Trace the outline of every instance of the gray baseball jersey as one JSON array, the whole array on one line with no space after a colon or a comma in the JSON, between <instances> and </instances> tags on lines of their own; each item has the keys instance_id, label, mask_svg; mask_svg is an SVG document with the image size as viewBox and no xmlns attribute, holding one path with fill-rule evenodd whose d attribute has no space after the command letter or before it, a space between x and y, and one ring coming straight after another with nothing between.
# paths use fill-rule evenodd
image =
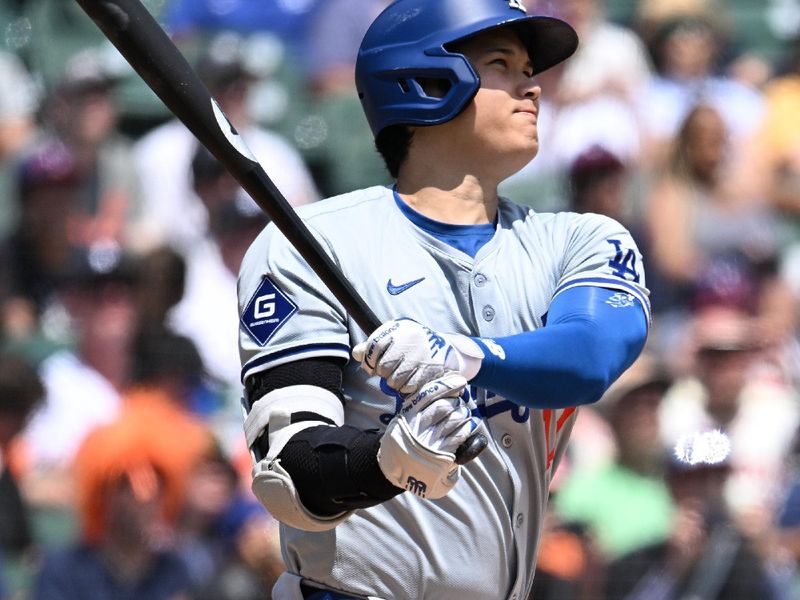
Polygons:
<instances>
[{"instance_id":1,"label":"gray baseball jersey","mask_svg":"<svg viewBox=\"0 0 800 600\"><path fill-rule=\"evenodd\" d=\"M290 571L332 588L382 598L427 598L441 600L525 599L529 592L550 479L562 455L576 415L576 409L530 409L474 387L470 392L492 436L488 447L478 458L462 468L461 479L445 499L430 501L406 493L375 507L358 511L332 531L312 533L281 526L283 556ZM374 186L299 209L302 218L380 319L410 317L438 331L492 338L539 329L554 297L567 288L586 285L620 290L612 300L628 307L636 297L649 312L640 255L629 233L615 221L599 215L540 214L502 199L495 236L472 258L417 228L399 211L390 188ZM350 348L366 336L273 224L259 235L243 261L239 282L240 338L243 378L286 362L318 356L349 357ZM346 423L364 429L383 428L399 409L400 397L376 377L367 376L354 360L345 368Z\"/></svg>"}]
</instances>

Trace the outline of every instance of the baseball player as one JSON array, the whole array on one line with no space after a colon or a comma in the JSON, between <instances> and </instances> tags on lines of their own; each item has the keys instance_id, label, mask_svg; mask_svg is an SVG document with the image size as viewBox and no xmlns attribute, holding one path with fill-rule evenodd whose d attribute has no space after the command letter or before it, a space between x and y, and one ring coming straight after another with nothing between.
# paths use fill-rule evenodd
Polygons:
<instances>
[{"instance_id":1,"label":"baseball player","mask_svg":"<svg viewBox=\"0 0 800 600\"><path fill-rule=\"evenodd\" d=\"M594 402L640 353L648 331L649 307L640 254L629 233L614 220L596 215L538 214L497 195L497 185L536 156L539 94L535 76L572 55L578 39L570 25L550 17L528 15L518 0L398 0L377 17L363 39L356 65L357 89L377 144L397 184L360 190L299 209L306 223L374 311L388 320L375 332L362 332L280 232L269 225L251 246L243 262L239 281L240 343L245 389L245 434L254 457L253 492L280 522L283 556L288 568L272 592L276 599L357 599L524 600L529 594L549 482L563 452L579 406ZM460 466L457 450L475 435L485 435L489 444L477 458Z\"/></svg>"}]
</instances>

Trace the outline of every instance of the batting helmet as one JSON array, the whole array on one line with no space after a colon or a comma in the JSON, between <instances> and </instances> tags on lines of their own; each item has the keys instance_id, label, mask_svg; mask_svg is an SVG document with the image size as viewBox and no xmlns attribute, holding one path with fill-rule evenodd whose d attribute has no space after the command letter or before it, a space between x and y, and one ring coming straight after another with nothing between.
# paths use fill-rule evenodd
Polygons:
<instances>
[{"instance_id":1,"label":"batting helmet","mask_svg":"<svg viewBox=\"0 0 800 600\"><path fill-rule=\"evenodd\" d=\"M473 98L480 86L479 76L465 56L448 48L450 44L488 30L500 27L512 27L528 49L535 74L539 73L568 58L577 49L578 37L573 28L563 21L552 17L528 15L521 0L398 0L386 8L370 26L361 44L356 65L356 85L366 116L374 134L391 125L435 125L454 119ZM427 94L419 80L438 80L445 83L446 92L440 97Z\"/></svg>"}]
</instances>

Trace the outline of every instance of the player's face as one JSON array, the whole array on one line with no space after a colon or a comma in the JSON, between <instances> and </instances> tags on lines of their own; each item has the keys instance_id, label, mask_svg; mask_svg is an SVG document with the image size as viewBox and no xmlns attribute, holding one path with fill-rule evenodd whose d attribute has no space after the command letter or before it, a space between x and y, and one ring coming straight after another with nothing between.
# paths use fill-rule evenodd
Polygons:
<instances>
[{"instance_id":1,"label":"player's face","mask_svg":"<svg viewBox=\"0 0 800 600\"><path fill-rule=\"evenodd\" d=\"M452 124L459 129L459 146L473 153L478 159L502 166L501 180L517 171L534 158L538 150L538 121L540 88L533 80L533 70L527 50L514 32L500 29L478 36L462 44L459 49L471 62L480 76L481 86L473 102Z\"/></svg>"}]
</instances>

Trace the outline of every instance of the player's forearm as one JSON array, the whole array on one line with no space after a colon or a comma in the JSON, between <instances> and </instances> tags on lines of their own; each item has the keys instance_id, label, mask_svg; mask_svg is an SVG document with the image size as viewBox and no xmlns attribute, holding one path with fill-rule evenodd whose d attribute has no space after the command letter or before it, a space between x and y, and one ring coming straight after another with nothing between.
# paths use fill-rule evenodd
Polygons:
<instances>
[{"instance_id":1,"label":"player's forearm","mask_svg":"<svg viewBox=\"0 0 800 600\"><path fill-rule=\"evenodd\" d=\"M503 352L491 351L483 340L475 339L483 346L485 357L477 376L470 382L522 405L538 408L560 408L591 403L599 399L611 383L632 363L642 350L647 334L646 315L636 300L627 307L611 300L618 292L601 288L583 287L564 292L552 303L547 325L539 330L492 340Z\"/></svg>"}]
</instances>

